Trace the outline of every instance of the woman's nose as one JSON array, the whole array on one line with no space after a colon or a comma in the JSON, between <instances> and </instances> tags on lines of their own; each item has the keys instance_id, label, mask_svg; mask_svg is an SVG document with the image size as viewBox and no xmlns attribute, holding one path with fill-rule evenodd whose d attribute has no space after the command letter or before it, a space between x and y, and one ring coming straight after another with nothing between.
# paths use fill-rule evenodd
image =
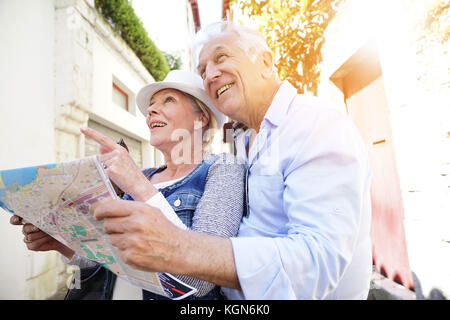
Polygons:
<instances>
[{"instance_id":1,"label":"woman's nose","mask_svg":"<svg viewBox=\"0 0 450 320\"><path fill-rule=\"evenodd\" d=\"M154 114L158 114L159 112L159 108L158 108L156 103L154 103L150 105L147 109L147 114L149 115Z\"/></svg>"}]
</instances>

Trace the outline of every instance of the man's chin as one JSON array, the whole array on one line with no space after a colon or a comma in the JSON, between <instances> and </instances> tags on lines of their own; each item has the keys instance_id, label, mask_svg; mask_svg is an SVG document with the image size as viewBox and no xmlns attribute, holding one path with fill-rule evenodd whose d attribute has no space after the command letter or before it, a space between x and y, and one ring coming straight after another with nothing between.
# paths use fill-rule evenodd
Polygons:
<instances>
[{"instance_id":1,"label":"man's chin","mask_svg":"<svg viewBox=\"0 0 450 320\"><path fill-rule=\"evenodd\" d=\"M236 105L236 103L234 103L231 101L224 101L224 102L216 104L217 109L224 114L232 119L234 119L234 115L237 115L238 111L237 113L238 108Z\"/></svg>"}]
</instances>

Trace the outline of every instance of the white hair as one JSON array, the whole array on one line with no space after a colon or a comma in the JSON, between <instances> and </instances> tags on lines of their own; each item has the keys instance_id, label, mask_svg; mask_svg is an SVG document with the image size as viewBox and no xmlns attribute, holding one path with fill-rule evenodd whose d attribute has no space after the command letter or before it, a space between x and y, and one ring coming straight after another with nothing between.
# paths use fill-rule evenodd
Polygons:
<instances>
[{"instance_id":1,"label":"white hair","mask_svg":"<svg viewBox=\"0 0 450 320\"><path fill-rule=\"evenodd\" d=\"M230 21L223 20L215 23L210 24L201 29L195 36L193 48L194 60L197 66L199 55L204 45L218 36L224 33L235 33L238 37L237 45L244 51L252 62L254 62L258 54L265 51L270 51L270 50L263 36L258 32L242 25L238 25Z\"/></svg>"}]
</instances>

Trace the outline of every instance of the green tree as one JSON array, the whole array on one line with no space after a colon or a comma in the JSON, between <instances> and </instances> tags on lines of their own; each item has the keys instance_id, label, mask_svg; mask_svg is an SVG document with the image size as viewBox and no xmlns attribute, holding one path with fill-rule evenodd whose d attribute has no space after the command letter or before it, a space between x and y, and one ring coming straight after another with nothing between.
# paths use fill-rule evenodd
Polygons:
<instances>
[{"instance_id":1,"label":"green tree","mask_svg":"<svg viewBox=\"0 0 450 320\"><path fill-rule=\"evenodd\" d=\"M157 82L163 80L170 70L168 63L162 52L156 46L150 38L141 21L136 15L132 6L127 0L95 0L95 5L107 21L124 40L136 54L146 68Z\"/></svg>"},{"instance_id":2,"label":"green tree","mask_svg":"<svg viewBox=\"0 0 450 320\"><path fill-rule=\"evenodd\" d=\"M419 27L422 31L422 38L428 38L432 40L443 44L450 39L450 3L446 0L434 0L430 2L425 18L423 22L419 24Z\"/></svg>"},{"instance_id":3,"label":"green tree","mask_svg":"<svg viewBox=\"0 0 450 320\"><path fill-rule=\"evenodd\" d=\"M316 96L320 73L318 66L322 60L321 49L324 42L324 31L337 12L339 5L345 0L236 0L235 3L243 13L259 24L259 30L266 38L269 46L273 52L280 79L289 81L302 93L308 91Z\"/></svg>"}]
</instances>

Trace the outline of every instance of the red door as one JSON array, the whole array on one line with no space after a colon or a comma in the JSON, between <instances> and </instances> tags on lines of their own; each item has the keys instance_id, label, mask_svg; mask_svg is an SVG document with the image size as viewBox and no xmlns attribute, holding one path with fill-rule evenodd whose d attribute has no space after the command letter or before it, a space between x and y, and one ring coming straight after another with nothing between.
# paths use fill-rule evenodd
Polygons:
<instances>
[{"instance_id":1,"label":"red door","mask_svg":"<svg viewBox=\"0 0 450 320\"><path fill-rule=\"evenodd\" d=\"M403 220L404 220L404 212L394 151L392 134L382 74L375 48L370 44L361 49L340 68L331 79L343 91L348 112L358 128L367 148L373 176L371 189L372 203L372 216L371 233L373 262L380 273L412 290L413 288L413 281L408 258Z\"/></svg>"}]
</instances>

